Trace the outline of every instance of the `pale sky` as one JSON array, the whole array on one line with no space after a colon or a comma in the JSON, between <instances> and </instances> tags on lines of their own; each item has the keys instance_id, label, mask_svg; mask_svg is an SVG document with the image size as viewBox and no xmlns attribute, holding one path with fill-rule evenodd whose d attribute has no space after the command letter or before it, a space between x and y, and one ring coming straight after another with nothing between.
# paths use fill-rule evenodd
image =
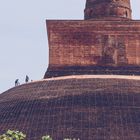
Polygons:
<instances>
[{"instance_id":1,"label":"pale sky","mask_svg":"<svg viewBox=\"0 0 140 140\"><path fill-rule=\"evenodd\" d=\"M48 50L47 35L45 21L47 19L83 19L83 12L85 5L85 0L35 0L0 0L0 58L0 93L14 86L14 81L18 78L21 84L24 83L25 75L29 75L30 79L35 80L39 80L43 78L44 74L47 69L48 63ZM140 12L139 8L140 4L140 0L131 0L133 12L133 19L140 19Z\"/></svg>"}]
</instances>

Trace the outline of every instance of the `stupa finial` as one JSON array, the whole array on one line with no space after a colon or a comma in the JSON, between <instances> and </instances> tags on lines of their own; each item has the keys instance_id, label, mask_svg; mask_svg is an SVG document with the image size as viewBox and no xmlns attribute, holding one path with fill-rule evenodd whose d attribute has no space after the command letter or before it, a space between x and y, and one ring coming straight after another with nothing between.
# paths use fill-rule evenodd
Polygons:
<instances>
[{"instance_id":1,"label":"stupa finial","mask_svg":"<svg viewBox=\"0 0 140 140\"><path fill-rule=\"evenodd\" d=\"M99 19L103 19L107 18L108 19L120 19L118 18L125 19L131 19L131 14L132 12L131 7L130 0L87 0L86 3L85 14L84 12L85 16L85 20Z\"/></svg>"}]
</instances>

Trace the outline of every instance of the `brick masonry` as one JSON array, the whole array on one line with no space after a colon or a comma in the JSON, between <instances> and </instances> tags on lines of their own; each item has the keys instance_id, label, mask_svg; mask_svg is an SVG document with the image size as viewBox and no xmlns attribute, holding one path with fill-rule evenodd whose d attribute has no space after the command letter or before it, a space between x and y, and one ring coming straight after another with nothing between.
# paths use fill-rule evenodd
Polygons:
<instances>
[{"instance_id":1,"label":"brick masonry","mask_svg":"<svg viewBox=\"0 0 140 140\"><path fill-rule=\"evenodd\" d=\"M106 75L105 69L109 69L112 73L116 70L119 74L119 68L120 67L120 71L129 70L121 74L125 74L140 74L139 68L140 66L140 21L130 20L125 21L121 20L116 21L92 20L93 21L81 20L69 21L65 20L61 21L57 20L47 20L47 27L49 39L49 67L45 77L57 76L62 75L61 73L71 74L79 70L79 74L86 74L90 73L92 74L96 74L95 69L100 73L104 73L98 69L102 69Z\"/></svg>"},{"instance_id":2,"label":"brick masonry","mask_svg":"<svg viewBox=\"0 0 140 140\"><path fill-rule=\"evenodd\" d=\"M80 140L140 140L140 134L139 132L140 128L140 80L124 79L114 78L108 78L102 77L98 78L78 77L80 76L72 78L70 77L66 79L61 78L57 80L53 79L34 82L27 84L22 85L11 89L0 95L0 134L4 133L7 129L17 130L21 131L27 134L27 140L37 140L41 139L41 136L48 134L52 136L54 140L63 140L63 138L80 138Z\"/></svg>"},{"instance_id":3,"label":"brick masonry","mask_svg":"<svg viewBox=\"0 0 140 140\"><path fill-rule=\"evenodd\" d=\"M97 13L101 14L102 10L104 10L105 14L104 18L85 21L81 20L65 20L61 21L57 20L47 20L47 27L49 39L49 66L44 78L46 79L39 81L37 81L15 87L1 94L0 95L0 135L9 129L22 131L22 132L27 134L27 140L37 140L41 139L41 136L48 134L55 140L62 140L65 138L76 138L82 140L140 140L140 76L133 76L136 75L140 75L140 21L130 20L131 16L130 5L129 0L87 0L87 2L92 2L96 5L89 4L84 14L88 14L89 6L93 6L93 11L90 18L97 18ZM113 11L116 15L112 18L110 14L106 11L108 6L112 7L112 3L114 6ZM127 17L122 17L128 9ZM120 74L125 75L134 75L132 76L119 76ZM59 77L63 75L68 75L65 77ZM97 3L101 5L96 6ZM99 75L92 75L94 74L101 74ZM101 75L103 74L108 74L110 75ZM118 74L117 76L111 74ZM111 5L105 5L111 3Z\"/></svg>"},{"instance_id":4,"label":"brick masonry","mask_svg":"<svg viewBox=\"0 0 140 140\"><path fill-rule=\"evenodd\" d=\"M86 3L86 7L84 11L85 16L85 20L94 19L99 19L106 18L106 19L108 18L113 20L117 20L121 19L125 20L126 19L131 19L131 15L132 11L131 9L130 0L87 0Z\"/></svg>"}]
</instances>

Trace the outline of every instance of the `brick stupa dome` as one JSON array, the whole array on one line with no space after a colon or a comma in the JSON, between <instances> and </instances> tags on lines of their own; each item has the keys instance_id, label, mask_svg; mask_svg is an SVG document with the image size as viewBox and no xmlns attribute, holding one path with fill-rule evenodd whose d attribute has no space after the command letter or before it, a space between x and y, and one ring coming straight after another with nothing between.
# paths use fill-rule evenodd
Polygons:
<instances>
[{"instance_id":1,"label":"brick stupa dome","mask_svg":"<svg viewBox=\"0 0 140 140\"><path fill-rule=\"evenodd\" d=\"M115 21L111 16L109 20L107 17L97 20L64 20L66 21L53 20L47 21L49 44L49 66L43 80L39 81L36 81L21 85L8 90L0 95L0 133L3 133L9 129L22 131L22 132L27 134L27 140L37 140L41 139L41 136L48 134L55 140L62 140L65 138L70 138L78 140L140 140L140 39L140 22L133 20L123 20L119 17ZM115 7L118 1L118 8L125 9L119 5L124 3L129 13L128 0L114 0ZM113 2L106 0L99 0L98 7L102 6L106 2ZM87 0L87 7L94 6L89 2L98 2L95 0Z\"/></svg>"},{"instance_id":2,"label":"brick stupa dome","mask_svg":"<svg viewBox=\"0 0 140 140\"><path fill-rule=\"evenodd\" d=\"M36 140L40 139L42 135L49 134L53 137L54 140L63 140L63 138L76 138L82 140L129 140L140 139L140 132L139 134L140 126L140 78L133 77L119 76L111 76L74 76L62 77L45 80L40 81L22 85L18 87L11 89L0 95L0 133L4 132L9 129L19 130L27 134L28 137L27 140Z\"/></svg>"}]
</instances>

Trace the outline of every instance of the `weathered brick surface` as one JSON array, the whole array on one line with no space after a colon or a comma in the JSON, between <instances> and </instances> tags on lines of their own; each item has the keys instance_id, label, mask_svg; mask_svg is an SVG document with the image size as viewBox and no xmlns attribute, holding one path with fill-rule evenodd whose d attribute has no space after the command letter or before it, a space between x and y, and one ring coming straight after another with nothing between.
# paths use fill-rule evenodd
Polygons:
<instances>
[{"instance_id":1,"label":"weathered brick surface","mask_svg":"<svg viewBox=\"0 0 140 140\"><path fill-rule=\"evenodd\" d=\"M119 71L128 70L125 74L129 74L132 69L132 74L139 73L140 61L140 21L109 21L98 20L90 21L61 21L55 20L57 21L47 21L48 34L49 38L49 65L48 72L56 73L56 75L62 75L59 73L65 73L65 70L68 74L72 74L77 71L82 72L86 74L91 73L97 73L91 70L96 70L100 73L99 69L108 69L113 70L111 69L117 70L118 74L122 74L118 72L118 67L122 67ZM48 73L47 72L45 78L48 77L55 76ZM136 72L133 71L134 67ZM72 71L68 73L67 71ZM107 73L104 71L105 75ZM72 68L73 70L69 70Z\"/></svg>"},{"instance_id":2,"label":"weathered brick surface","mask_svg":"<svg viewBox=\"0 0 140 140\"><path fill-rule=\"evenodd\" d=\"M99 19L92 21L84 21L80 20L74 21L47 21L48 34L49 38L49 67L45 75L45 78L64 75L81 75L81 77L76 76L66 77L53 78L49 79L22 85L11 89L0 95L0 134L3 133L9 129L22 131L27 134L27 140L37 140L41 139L41 136L48 134L52 136L53 140L62 140L65 138L80 138L80 140L140 140L140 81L137 76L137 80L130 76L128 79L112 76L104 77L106 76L96 77L92 76L88 78L89 74L119 74L140 75L140 21L129 20L131 16L130 0L87 0L87 3L85 11L85 19ZM83 74L88 74L88 76L84 78Z\"/></svg>"},{"instance_id":3,"label":"weathered brick surface","mask_svg":"<svg viewBox=\"0 0 140 140\"><path fill-rule=\"evenodd\" d=\"M80 140L140 140L140 134L139 132L140 128L140 80L120 79L104 79L92 78L80 79L71 78L67 79L53 80L48 81L46 80L23 85L13 88L4 93L0 95L0 135L8 129L16 129L23 132L27 134L28 137L27 140L39 140L42 135L49 134L53 137L54 140L63 140L63 138L80 138Z\"/></svg>"},{"instance_id":4,"label":"weathered brick surface","mask_svg":"<svg viewBox=\"0 0 140 140\"><path fill-rule=\"evenodd\" d=\"M88 19L100 19L102 18L115 20L122 19L131 19L131 14L132 12L130 4L130 0L87 0L86 3L86 7L84 13L85 13L85 17L86 21Z\"/></svg>"}]
</instances>

